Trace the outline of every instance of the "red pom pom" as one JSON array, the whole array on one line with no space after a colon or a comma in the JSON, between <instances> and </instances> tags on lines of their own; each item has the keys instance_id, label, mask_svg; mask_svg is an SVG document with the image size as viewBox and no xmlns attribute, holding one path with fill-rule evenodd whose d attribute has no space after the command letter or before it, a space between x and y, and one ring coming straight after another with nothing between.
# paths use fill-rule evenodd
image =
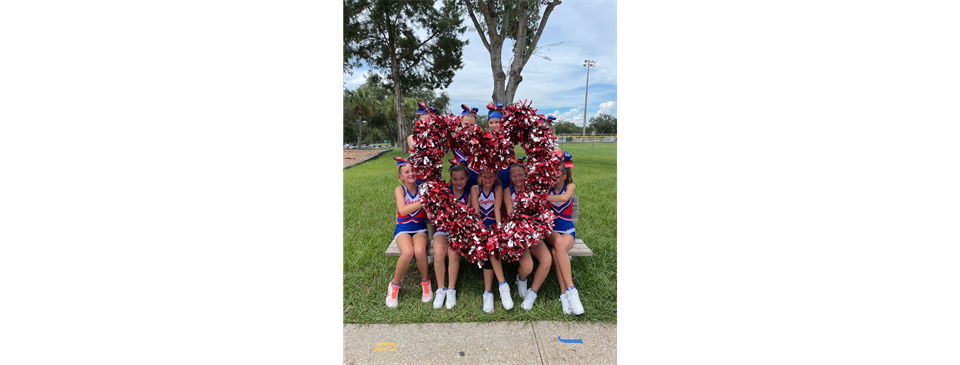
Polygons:
<instances>
[{"instance_id":1,"label":"red pom pom","mask_svg":"<svg viewBox=\"0 0 960 365\"><path fill-rule=\"evenodd\" d=\"M538 122L536 111L527 104L515 103L505 109L499 132L484 132L477 126L461 127L460 118L452 115L434 116L416 121L410 160L415 173L423 181L420 187L421 200L426 210L432 214L436 229L448 232L448 246L478 266L492 254L510 263L519 260L529 247L542 241L552 231L554 215L547 198L547 190L556 182L558 158L552 153L555 138L547 125ZM484 226L479 212L457 202L442 179L442 159L449 150L460 150L466 157L468 166L475 171L488 169L503 170L515 161L514 148L519 143L527 154L527 188L516 197L514 214L503 218L500 225L490 228Z\"/></svg>"}]
</instances>

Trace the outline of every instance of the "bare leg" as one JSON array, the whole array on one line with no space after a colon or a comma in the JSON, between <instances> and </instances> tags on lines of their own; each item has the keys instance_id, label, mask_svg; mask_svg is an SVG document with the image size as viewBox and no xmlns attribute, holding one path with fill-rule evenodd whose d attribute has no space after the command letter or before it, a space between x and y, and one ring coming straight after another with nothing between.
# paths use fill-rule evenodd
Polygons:
<instances>
[{"instance_id":1,"label":"bare leg","mask_svg":"<svg viewBox=\"0 0 960 365\"><path fill-rule=\"evenodd\" d=\"M552 233L547 237L546 242L548 243L550 252L553 259L556 277L557 277L560 288L560 293L565 294L567 289L570 285L564 282L564 278L560 268L559 259L559 255L557 253L556 245L560 238L560 234L556 233Z\"/></svg>"},{"instance_id":2,"label":"bare leg","mask_svg":"<svg viewBox=\"0 0 960 365\"><path fill-rule=\"evenodd\" d=\"M527 279L528 275L533 271L533 261L530 249L528 249L519 261L518 274L519 280L523 281Z\"/></svg>"},{"instance_id":3,"label":"bare leg","mask_svg":"<svg viewBox=\"0 0 960 365\"><path fill-rule=\"evenodd\" d=\"M505 281L505 280L502 268L501 261L497 258L495 256L491 255L490 257L492 266L493 266L493 270L499 283Z\"/></svg>"},{"instance_id":4,"label":"bare leg","mask_svg":"<svg viewBox=\"0 0 960 365\"><path fill-rule=\"evenodd\" d=\"M549 273L552 261L551 253L544 243L540 243L528 249L528 254L531 252L537 259L539 263L534 276L534 279L530 288L537 292L539 291L542 284Z\"/></svg>"},{"instance_id":5,"label":"bare leg","mask_svg":"<svg viewBox=\"0 0 960 365\"><path fill-rule=\"evenodd\" d=\"M557 250L555 254L562 277L563 281L562 282L564 290L569 287L574 286L572 279L570 256L566 253L572 248L574 241L573 236L565 233L560 235L557 240L557 245L555 246Z\"/></svg>"},{"instance_id":6,"label":"bare leg","mask_svg":"<svg viewBox=\"0 0 960 365\"><path fill-rule=\"evenodd\" d=\"M393 279L393 283L399 285L403 275L409 267L409 263L414 256L414 250L412 242L412 238L409 234L401 233L396 238L398 248L400 249L401 253L400 257L398 259L395 271L395 275Z\"/></svg>"},{"instance_id":7,"label":"bare leg","mask_svg":"<svg viewBox=\"0 0 960 365\"><path fill-rule=\"evenodd\" d=\"M446 266L444 260L446 256L447 240L447 236L443 235L435 235L433 240L434 256L434 267L438 285L438 289L444 289L445 287Z\"/></svg>"},{"instance_id":8,"label":"bare leg","mask_svg":"<svg viewBox=\"0 0 960 365\"><path fill-rule=\"evenodd\" d=\"M449 265L449 284L448 288L454 289L456 283L459 270L460 260L460 255L453 249L448 249Z\"/></svg>"},{"instance_id":9,"label":"bare leg","mask_svg":"<svg viewBox=\"0 0 960 365\"><path fill-rule=\"evenodd\" d=\"M416 233L413 238L414 254L416 258L417 266L421 276L421 281L425 281L429 279L428 270L429 265L426 250L426 233Z\"/></svg>"}]
</instances>

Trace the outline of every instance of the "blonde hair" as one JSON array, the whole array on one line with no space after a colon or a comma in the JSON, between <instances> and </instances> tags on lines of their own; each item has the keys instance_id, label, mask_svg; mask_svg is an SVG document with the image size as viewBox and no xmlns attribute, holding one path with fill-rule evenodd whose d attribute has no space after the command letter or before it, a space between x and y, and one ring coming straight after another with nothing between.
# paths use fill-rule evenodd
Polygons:
<instances>
[{"instance_id":1,"label":"blonde hair","mask_svg":"<svg viewBox=\"0 0 960 365\"><path fill-rule=\"evenodd\" d=\"M474 124L478 124L478 119L476 114L472 112L462 116L461 119L461 125L463 124L462 121L463 119L467 117L471 117L473 119L474 123Z\"/></svg>"}]
</instances>

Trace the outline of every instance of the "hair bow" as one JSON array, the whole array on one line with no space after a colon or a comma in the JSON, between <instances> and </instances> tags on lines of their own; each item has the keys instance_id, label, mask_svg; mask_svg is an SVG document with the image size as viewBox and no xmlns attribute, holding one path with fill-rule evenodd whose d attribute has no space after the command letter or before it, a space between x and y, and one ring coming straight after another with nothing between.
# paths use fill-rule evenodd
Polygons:
<instances>
[{"instance_id":1,"label":"hair bow","mask_svg":"<svg viewBox=\"0 0 960 365\"><path fill-rule=\"evenodd\" d=\"M478 108L470 108L465 104L461 104L463 111L460 116L464 116L472 112L472 113L476 114L478 112Z\"/></svg>"},{"instance_id":2,"label":"hair bow","mask_svg":"<svg viewBox=\"0 0 960 365\"><path fill-rule=\"evenodd\" d=\"M408 163L407 159L405 159L401 157L394 157L394 158L397 162L397 167L405 165Z\"/></svg>"},{"instance_id":3,"label":"hair bow","mask_svg":"<svg viewBox=\"0 0 960 365\"><path fill-rule=\"evenodd\" d=\"M527 157L528 156L524 156L516 159L516 163L520 165L523 165L524 162Z\"/></svg>"},{"instance_id":4,"label":"hair bow","mask_svg":"<svg viewBox=\"0 0 960 365\"><path fill-rule=\"evenodd\" d=\"M418 107L416 114L423 114L427 111L429 110L430 114L434 114L435 116L436 109L433 107L427 107L425 101L421 101L417 103Z\"/></svg>"},{"instance_id":5,"label":"hair bow","mask_svg":"<svg viewBox=\"0 0 960 365\"><path fill-rule=\"evenodd\" d=\"M488 118L503 118L503 113L502 109L504 106L504 102L495 102L497 103L491 102L487 105L488 113Z\"/></svg>"},{"instance_id":6,"label":"hair bow","mask_svg":"<svg viewBox=\"0 0 960 365\"><path fill-rule=\"evenodd\" d=\"M572 156L569 152L565 151L563 153L563 159L564 167L567 168L573 168L574 164L571 160Z\"/></svg>"},{"instance_id":7,"label":"hair bow","mask_svg":"<svg viewBox=\"0 0 960 365\"><path fill-rule=\"evenodd\" d=\"M548 115L546 119L550 122L552 123L555 119L556 121L556 117L552 116L553 115Z\"/></svg>"},{"instance_id":8,"label":"hair bow","mask_svg":"<svg viewBox=\"0 0 960 365\"><path fill-rule=\"evenodd\" d=\"M457 156L453 159L448 160L451 164L451 165L448 170L448 171L452 171L455 166L459 164L466 165L466 161L458 156Z\"/></svg>"}]
</instances>

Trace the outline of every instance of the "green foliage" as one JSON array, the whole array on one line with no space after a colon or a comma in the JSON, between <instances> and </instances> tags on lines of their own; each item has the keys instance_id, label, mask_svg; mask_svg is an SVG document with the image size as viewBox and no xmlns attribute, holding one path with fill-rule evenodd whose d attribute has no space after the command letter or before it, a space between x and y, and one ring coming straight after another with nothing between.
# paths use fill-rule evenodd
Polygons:
<instances>
[{"instance_id":1,"label":"green foliage","mask_svg":"<svg viewBox=\"0 0 960 365\"><path fill-rule=\"evenodd\" d=\"M455 71L462 68L462 48L468 42L458 39L466 29L455 5L449 0L438 10L431 1L401 0L344 0L344 20L343 27L345 55L356 64L361 60L374 69L397 74L397 80L392 77L384 81L391 90L394 82L399 82L401 93L420 88L436 89L446 87L452 81ZM422 39L416 33L426 34Z\"/></svg>"},{"instance_id":2,"label":"green foliage","mask_svg":"<svg viewBox=\"0 0 960 365\"><path fill-rule=\"evenodd\" d=\"M554 123L554 135L575 134L582 134L583 130L582 126L575 125L574 123L567 121L561 121Z\"/></svg>"},{"instance_id":3,"label":"green foliage","mask_svg":"<svg viewBox=\"0 0 960 365\"><path fill-rule=\"evenodd\" d=\"M595 130L597 134L617 134L617 118L607 114L599 114L589 120L589 127L591 127Z\"/></svg>"}]
</instances>

